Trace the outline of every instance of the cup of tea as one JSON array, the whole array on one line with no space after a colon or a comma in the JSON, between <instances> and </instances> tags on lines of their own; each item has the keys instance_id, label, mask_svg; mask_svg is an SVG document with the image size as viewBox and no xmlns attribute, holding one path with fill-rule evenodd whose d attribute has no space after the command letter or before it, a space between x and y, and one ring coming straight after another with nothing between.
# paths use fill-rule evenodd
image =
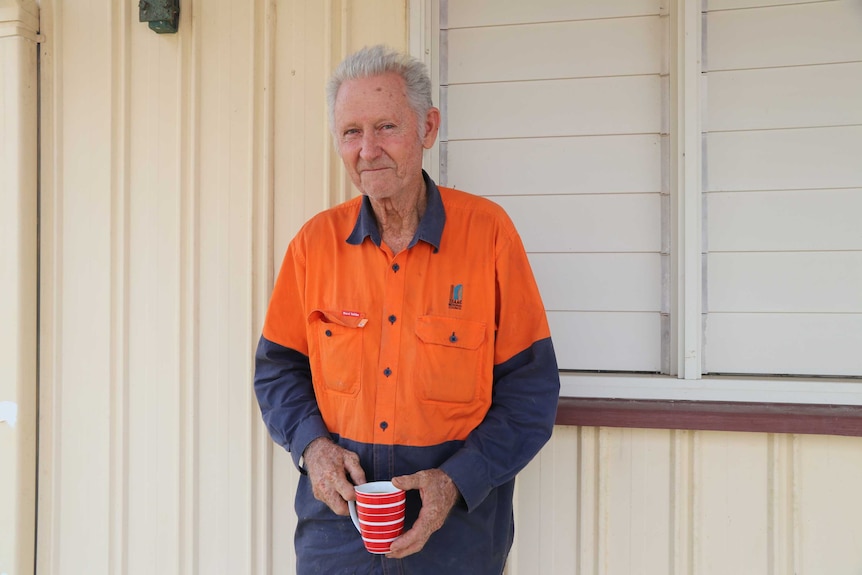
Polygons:
<instances>
[{"instance_id":1,"label":"cup of tea","mask_svg":"<svg viewBox=\"0 0 862 575\"><path fill-rule=\"evenodd\" d=\"M375 554L384 554L389 552L391 543L400 535L403 529L406 503L406 495L404 491L394 486L391 481L377 481L355 486L356 501L348 501L351 519L359 532L368 551Z\"/></svg>"}]
</instances>

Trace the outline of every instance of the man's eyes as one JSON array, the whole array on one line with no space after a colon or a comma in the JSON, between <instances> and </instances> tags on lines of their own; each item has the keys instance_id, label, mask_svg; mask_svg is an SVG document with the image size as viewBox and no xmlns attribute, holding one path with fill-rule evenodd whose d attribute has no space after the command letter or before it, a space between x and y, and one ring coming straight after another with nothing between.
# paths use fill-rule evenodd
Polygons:
<instances>
[{"instance_id":1,"label":"man's eyes","mask_svg":"<svg viewBox=\"0 0 862 575\"><path fill-rule=\"evenodd\" d=\"M343 137L346 138L355 137L361 134L361 130L357 128L351 128L343 131ZM391 131L396 129L398 127L392 123L381 124L377 129L379 131Z\"/></svg>"}]
</instances>

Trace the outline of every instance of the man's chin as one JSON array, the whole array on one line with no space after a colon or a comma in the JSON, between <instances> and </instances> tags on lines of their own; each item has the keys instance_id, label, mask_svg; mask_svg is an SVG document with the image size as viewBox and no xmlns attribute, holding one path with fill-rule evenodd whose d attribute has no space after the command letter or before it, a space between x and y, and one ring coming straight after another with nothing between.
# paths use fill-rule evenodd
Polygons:
<instances>
[{"instance_id":1,"label":"man's chin","mask_svg":"<svg viewBox=\"0 0 862 575\"><path fill-rule=\"evenodd\" d=\"M398 194L396 192L392 192L389 188L382 188L378 186L365 186L360 189L361 193L366 196L373 200L378 200L388 198Z\"/></svg>"},{"instance_id":2,"label":"man's chin","mask_svg":"<svg viewBox=\"0 0 862 575\"><path fill-rule=\"evenodd\" d=\"M360 182L361 184L360 189L363 194L368 196L373 199L389 197L397 193L398 186L394 183L390 181L381 181L381 179L373 178L362 178Z\"/></svg>"}]
</instances>

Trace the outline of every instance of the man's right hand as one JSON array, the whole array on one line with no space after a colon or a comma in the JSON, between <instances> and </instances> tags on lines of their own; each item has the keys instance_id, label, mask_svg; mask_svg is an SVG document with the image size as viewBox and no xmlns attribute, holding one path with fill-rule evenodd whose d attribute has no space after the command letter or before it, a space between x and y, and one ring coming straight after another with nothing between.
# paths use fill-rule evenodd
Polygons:
<instances>
[{"instance_id":1,"label":"man's right hand","mask_svg":"<svg viewBox=\"0 0 862 575\"><path fill-rule=\"evenodd\" d=\"M358 455L335 444L328 438L321 437L314 440L308 445L303 454L304 461L308 476L310 480L315 498L323 502L336 514L345 516L349 514L347 500L355 500L354 485L359 485L366 482L365 474L360 464Z\"/></svg>"}]
</instances>

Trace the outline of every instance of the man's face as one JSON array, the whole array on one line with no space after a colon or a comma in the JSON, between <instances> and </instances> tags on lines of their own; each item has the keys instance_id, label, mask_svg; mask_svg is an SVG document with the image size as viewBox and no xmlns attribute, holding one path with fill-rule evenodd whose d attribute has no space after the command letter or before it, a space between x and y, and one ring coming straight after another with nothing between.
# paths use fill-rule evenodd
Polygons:
<instances>
[{"instance_id":1,"label":"man's face","mask_svg":"<svg viewBox=\"0 0 862 575\"><path fill-rule=\"evenodd\" d=\"M339 153L353 182L362 193L376 200L395 197L404 190L422 183L421 173L423 148L430 148L435 139L439 125L439 110L432 108L425 120L426 135L420 140L417 116L408 103L402 78L395 73L346 81L339 88L334 108L334 132Z\"/></svg>"}]
</instances>

